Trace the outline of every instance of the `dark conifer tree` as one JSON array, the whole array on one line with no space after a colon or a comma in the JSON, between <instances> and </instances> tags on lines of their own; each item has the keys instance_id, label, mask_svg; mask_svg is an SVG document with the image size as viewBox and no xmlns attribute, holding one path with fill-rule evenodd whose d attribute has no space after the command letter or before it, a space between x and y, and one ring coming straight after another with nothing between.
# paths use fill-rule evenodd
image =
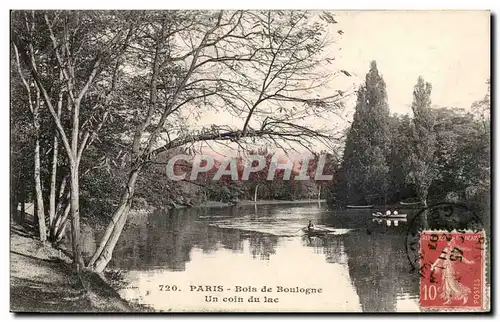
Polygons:
<instances>
[{"instance_id":1,"label":"dark conifer tree","mask_svg":"<svg viewBox=\"0 0 500 322\"><path fill-rule=\"evenodd\" d=\"M347 139L340 173L344 174L344 180L340 180L336 194L341 203L357 204L376 203L385 203L389 182L388 176L389 170L386 159L390 152L390 135L389 121L390 115L387 100L386 85L377 68L376 62L372 61L364 83L358 91L356 109L352 125L347 135Z\"/></svg>"}]
</instances>

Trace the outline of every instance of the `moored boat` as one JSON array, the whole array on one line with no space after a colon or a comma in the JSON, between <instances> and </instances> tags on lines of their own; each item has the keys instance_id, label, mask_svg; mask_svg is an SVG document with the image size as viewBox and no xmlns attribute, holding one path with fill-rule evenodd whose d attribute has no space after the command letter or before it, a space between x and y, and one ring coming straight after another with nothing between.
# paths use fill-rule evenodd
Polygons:
<instances>
[{"instance_id":1,"label":"moored boat","mask_svg":"<svg viewBox=\"0 0 500 322\"><path fill-rule=\"evenodd\" d=\"M420 201L414 202L406 202L400 201L400 205L410 206L419 205L422 203Z\"/></svg>"},{"instance_id":2,"label":"moored boat","mask_svg":"<svg viewBox=\"0 0 500 322\"><path fill-rule=\"evenodd\" d=\"M374 205L347 205L346 208L353 209L369 209L374 207Z\"/></svg>"},{"instance_id":3,"label":"moored boat","mask_svg":"<svg viewBox=\"0 0 500 322\"><path fill-rule=\"evenodd\" d=\"M390 215L379 213L372 213L372 216L376 217L374 218L392 219L407 218L407 214L390 214Z\"/></svg>"},{"instance_id":4,"label":"moored boat","mask_svg":"<svg viewBox=\"0 0 500 322\"><path fill-rule=\"evenodd\" d=\"M407 218L407 214L397 214L395 215L394 214L384 217L385 218L394 219Z\"/></svg>"}]
</instances>

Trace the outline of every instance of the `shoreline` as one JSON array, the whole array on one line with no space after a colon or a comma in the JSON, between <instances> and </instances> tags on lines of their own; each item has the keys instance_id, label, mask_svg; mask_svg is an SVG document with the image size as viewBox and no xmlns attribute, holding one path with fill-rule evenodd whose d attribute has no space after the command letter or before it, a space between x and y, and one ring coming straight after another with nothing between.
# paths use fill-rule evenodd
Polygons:
<instances>
[{"instance_id":1,"label":"shoreline","mask_svg":"<svg viewBox=\"0 0 500 322\"><path fill-rule=\"evenodd\" d=\"M174 209L195 208L202 208L225 207L229 207L233 206L238 207L238 206L267 205L276 205L299 204L307 204L322 203L326 203L326 199L300 199L298 200L258 200L256 203L252 200L242 200L235 202L228 202L208 201L201 203L197 205L178 205L174 204L174 206L166 207L164 208L170 210Z\"/></svg>"},{"instance_id":2,"label":"shoreline","mask_svg":"<svg viewBox=\"0 0 500 322\"><path fill-rule=\"evenodd\" d=\"M106 278L99 274L84 270L78 275L72 270L71 260L62 249L52 247L50 243L42 243L25 227L11 221L10 232L10 313L65 312L83 313L88 312L143 312L147 309L124 300Z\"/></svg>"},{"instance_id":3,"label":"shoreline","mask_svg":"<svg viewBox=\"0 0 500 322\"><path fill-rule=\"evenodd\" d=\"M111 282L103 275L84 270L79 276L72 270L71 259L68 255L68 250L63 247L54 248L49 242L44 243L40 242L32 230L33 214L26 211L25 224L21 225L10 219L10 313L61 312L152 312L152 309L123 299ZM187 208L205 208L271 205L302 204L314 204L327 202L323 199L309 199L305 200L258 200L256 204L253 200L242 200L235 203L211 201L192 206L180 205L168 208L169 210ZM148 213L151 211L143 209L134 211Z\"/></svg>"}]
</instances>

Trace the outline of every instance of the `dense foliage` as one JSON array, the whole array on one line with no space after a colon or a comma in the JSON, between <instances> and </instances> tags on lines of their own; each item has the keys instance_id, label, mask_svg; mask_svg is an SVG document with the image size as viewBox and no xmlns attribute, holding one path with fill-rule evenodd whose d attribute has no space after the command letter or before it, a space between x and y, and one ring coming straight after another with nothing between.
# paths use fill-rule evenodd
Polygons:
<instances>
[{"instance_id":1,"label":"dense foliage","mask_svg":"<svg viewBox=\"0 0 500 322\"><path fill-rule=\"evenodd\" d=\"M483 100L476 102L469 112L454 108L436 108L431 106L431 84L427 83L420 76L414 89L412 106L413 116L405 115L390 115L387 109L385 85L376 68L376 64L372 63L364 85L360 88L353 122L348 131L343 159L337 175L340 183L333 188L334 202L338 205L392 204L401 201L426 203L430 201L436 202L445 200L472 204L479 207L489 208L490 180L490 123L489 116L490 98L488 93ZM372 92L367 92L367 88L372 88Z\"/></svg>"}]
</instances>

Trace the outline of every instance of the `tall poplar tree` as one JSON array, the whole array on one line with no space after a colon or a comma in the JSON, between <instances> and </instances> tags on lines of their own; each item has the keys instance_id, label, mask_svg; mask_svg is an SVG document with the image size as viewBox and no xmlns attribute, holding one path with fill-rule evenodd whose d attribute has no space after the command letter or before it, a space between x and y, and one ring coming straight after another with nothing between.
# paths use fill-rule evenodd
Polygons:
<instances>
[{"instance_id":1,"label":"tall poplar tree","mask_svg":"<svg viewBox=\"0 0 500 322\"><path fill-rule=\"evenodd\" d=\"M387 100L386 85L377 68L376 62L372 61L364 83L358 91L356 109L352 125L348 133L343 159L341 172L344 176L342 183L338 188L337 196L341 198L341 202L352 204L381 203L385 202L388 185L390 181L388 177L389 170L386 159L390 151L389 119L390 115Z\"/></svg>"},{"instance_id":2,"label":"tall poplar tree","mask_svg":"<svg viewBox=\"0 0 500 322\"><path fill-rule=\"evenodd\" d=\"M423 77L419 77L417 83L414 88L413 95L412 110L414 115L411 128L411 138L409 147L410 151L409 158L409 170L408 178L409 182L414 184L418 197L425 207L427 204L428 190L434 180L438 174L435 155L436 147L436 134L434 130L435 117L431 109L431 96L432 87L430 83L424 81Z\"/></svg>"}]
</instances>

